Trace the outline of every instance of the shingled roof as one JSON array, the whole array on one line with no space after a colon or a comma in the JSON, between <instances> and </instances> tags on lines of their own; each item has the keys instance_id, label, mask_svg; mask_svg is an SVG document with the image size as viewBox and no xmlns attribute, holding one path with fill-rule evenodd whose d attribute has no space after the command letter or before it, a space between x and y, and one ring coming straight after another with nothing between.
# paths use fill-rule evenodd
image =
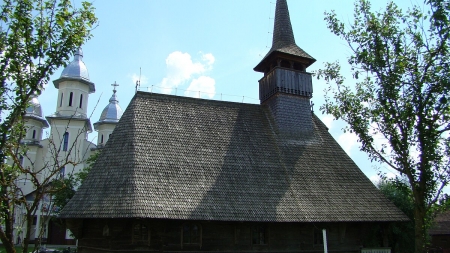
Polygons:
<instances>
[{"instance_id":1,"label":"shingled roof","mask_svg":"<svg viewBox=\"0 0 450 253\"><path fill-rule=\"evenodd\" d=\"M450 210L449 210L442 213L438 214L434 220L434 222L433 226L429 229L428 233L431 235L450 235Z\"/></svg>"},{"instance_id":2,"label":"shingled roof","mask_svg":"<svg viewBox=\"0 0 450 253\"><path fill-rule=\"evenodd\" d=\"M314 131L288 139L279 138L269 108L261 105L215 101L141 92L136 93L86 180L61 213L60 218L156 218L229 221L296 222L369 221L392 221L407 220L406 216L382 195L329 134L325 125L314 114Z\"/></svg>"}]
</instances>

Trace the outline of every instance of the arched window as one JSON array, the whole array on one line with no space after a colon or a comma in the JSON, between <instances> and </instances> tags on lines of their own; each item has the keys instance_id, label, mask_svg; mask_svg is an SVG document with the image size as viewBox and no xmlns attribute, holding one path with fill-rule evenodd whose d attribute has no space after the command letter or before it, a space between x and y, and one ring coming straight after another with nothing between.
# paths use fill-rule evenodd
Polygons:
<instances>
[{"instance_id":1,"label":"arched window","mask_svg":"<svg viewBox=\"0 0 450 253\"><path fill-rule=\"evenodd\" d=\"M69 106L72 106L73 96L73 92L70 92L69 99Z\"/></svg>"},{"instance_id":2,"label":"arched window","mask_svg":"<svg viewBox=\"0 0 450 253\"><path fill-rule=\"evenodd\" d=\"M59 174L59 178L63 179L65 175L65 167L62 167L60 170Z\"/></svg>"},{"instance_id":3,"label":"arched window","mask_svg":"<svg viewBox=\"0 0 450 253\"><path fill-rule=\"evenodd\" d=\"M104 139L104 137L102 133L101 138L101 142L103 145Z\"/></svg>"},{"instance_id":4,"label":"arched window","mask_svg":"<svg viewBox=\"0 0 450 253\"><path fill-rule=\"evenodd\" d=\"M79 108L82 108L83 94L80 95Z\"/></svg>"},{"instance_id":5,"label":"arched window","mask_svg":"<svg viewBox=\"0 0 450 253\"><path fill-rule=\"evenodd\" d=\"M65 132L63 136L63 151L67 151L68 147L69 133L67 132Z\"/></svg>"},{"instance_id":6,"label":"arched window","mask_svg":"<svg viewBox=\"0 0 450 253\"><path fill-rule=\"evenodd\" d=\"M36 130L33 130L32 137L32 139L36 139Z\"/></svg>"},{"instance_id":7,"label":"arched window","mask_svg":"<svg viewBox=\"0 0 450 253\"><path fill-rule=\"evenodd\" d=\"M195 223L186 223L183 225L182 232L182 240L183 244L187 245L200 244L201 242L201 226Z\"/></svg>"},{"instance_id":8,"label":"arched window","mask_svg":"<svg viewBox=\"0 0 450 253\"><path fill-rule=\"evenodd\" d=\"M60 106L61 107L62 107L63 101L63 93L61 93Z\"/></svg>"}]
</instances>

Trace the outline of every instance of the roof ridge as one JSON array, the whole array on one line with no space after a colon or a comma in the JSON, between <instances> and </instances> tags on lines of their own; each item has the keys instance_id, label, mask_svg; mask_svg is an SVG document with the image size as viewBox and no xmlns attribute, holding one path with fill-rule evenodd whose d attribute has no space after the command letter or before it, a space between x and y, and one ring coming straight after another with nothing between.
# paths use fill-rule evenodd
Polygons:
<instances>
[{"instance_id":1,"label":"roof ridge","mask_svg":"<svg viewBox=\"0 0 450 253\"><path fill-rule=\"evenodd\" d=\"M255 106L259 106L259 104L240 102L228 101L224 100L208 99L202 98L198 98L186 96L181 96L169 94L158 93L154 92L142 91L137 91L136 96L139 97L143 97L156 96L165 97L169 99L190 100L199 102L216 103L222 104L225 103L236 105L244 105Z\"/></svg>"}]
</instances>

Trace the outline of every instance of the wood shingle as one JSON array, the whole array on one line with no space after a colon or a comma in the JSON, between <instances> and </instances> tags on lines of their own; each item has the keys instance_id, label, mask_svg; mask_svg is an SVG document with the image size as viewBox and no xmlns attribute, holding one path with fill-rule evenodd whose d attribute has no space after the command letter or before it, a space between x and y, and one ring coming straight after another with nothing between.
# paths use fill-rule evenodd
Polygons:
<instances>
[{"instance_id":1,"label":"wood shingle","mask_svg":"<svg viewBox=\"0 0 450 253\"><path fill-rule=\"evenodd\" d=\"M302 134L288 136L279 134L268 107L260 105L207 100L141 92L137 92L121 119L88 177L72 199L62 211L60 218L148 218L188 220L280 222L398 221L407 220L406 216L382 195L331 136L323 123L313 114L313 131L306 131Z\"/></svg>"}]
</instances>

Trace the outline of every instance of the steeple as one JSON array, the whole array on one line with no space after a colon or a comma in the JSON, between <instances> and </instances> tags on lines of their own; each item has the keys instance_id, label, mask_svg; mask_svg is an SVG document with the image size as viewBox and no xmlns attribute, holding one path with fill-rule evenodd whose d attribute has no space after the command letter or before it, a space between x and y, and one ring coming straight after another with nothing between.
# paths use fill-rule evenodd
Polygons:
<instances>
[{"instance_id":1,"label":"steeple","mask_svg":"<svg viewBox=\"0 0 450 253\"><path fill-rule=\"evenodd\" d=\"M283 58L289 61L293 61L296 63L293 67L298 70L304 71L306 68L316 61L315 59L298 46L296 45L292 27L288 7L286 0L277 0L276 4L275 19L273 34L272 46L270 50L260 63L254 68L255 71L267 73L275 66L277 65L277 59Z\"/></svg>"},{"instance_id":2,"label":"steeple","mask_svg":"<svg viewBox=\"0 0 450 253\"><path fill-rule=\"evenodd\" d=\"M116 92L117 92L116 87L120 85L116 83L110 85L114 87L113 90L113 95L109 100L109 104L105 107L102 113L98 122L94 123L94 128L98 133L98 137L97 148L102 148L108 140L110 135L119 121L123 113L121 108L118 103L119 103Z\"/></svg>"},{"instance_id":3,"label":"steeple","mask_svg":"<svg viewBox=\"0 0 450 253\"><path fill-rule=\"evenodd\" d=\"M299 132L311 131L313 126L310 102L313 91L311 74L306 72L306 68L316 61L316 60L298 46L295 41L287 3L287 0L277 0L276 4L275 19L272 46L270 50L259 64L253 70L264 73L264 77L259 80L259 96L262 105L268 105L280 133L285 136L294 136Z\"/></svg>"},{"instance_id":4,"label":"steeple","mask_svg":"<svg viewBox=\"0 0 450 253\"><path fill-rule=\"evenodd\" d=\"M282 48L287 45L295 44L295 40L290 19L290 17L286 0L281 1L277 1L275 17L275 20L272 44L274 48Z\"/></svg>"},{"instance_id":5,"label":"steeple","mask_svg":"<svg viewBox=\"0 0 450 253\"><path fill-rule=\"evenodd\" d=\"M37 95L33 94L30 101L29 105L26 110L24 117L25 121L25 125L27 130L25 135L23 138L22 143L30 145L39 144L41 140L42 136L42 130L49 127L49 125L43 116L41 105L38 100Z\"/></svg>"},{"instance_id":6,"label":"steeple","mask_svg":"<svg viewBox=\"0 0 450 253\"><path fill-rule=\"evenodd\" d=\"M54 81L55 88L59 89L60 84L66 81L77 81L84 84L88 86L90 94L95 92L95 84L90 81L87 67L86 66L83 61L83 52L81 48L78 48L73 54L74 58L70 64L66 66L61 74L60 78Z\"/></svg>"}]
</instances>

